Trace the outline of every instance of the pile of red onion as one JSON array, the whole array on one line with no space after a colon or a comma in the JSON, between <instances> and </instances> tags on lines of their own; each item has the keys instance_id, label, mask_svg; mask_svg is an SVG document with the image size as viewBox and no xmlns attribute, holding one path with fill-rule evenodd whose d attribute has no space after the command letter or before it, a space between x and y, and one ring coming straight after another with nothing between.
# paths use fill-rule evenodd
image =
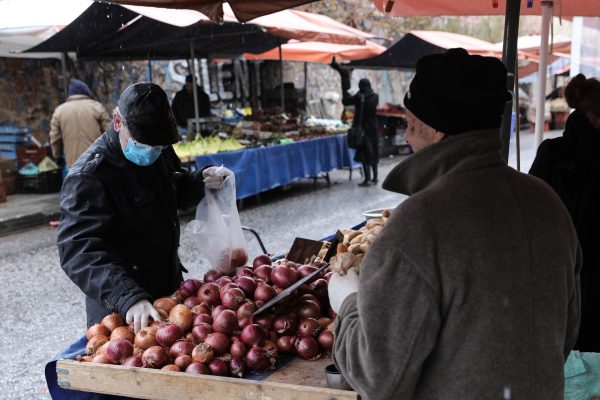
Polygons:
<instances>
[{"instance_id":1,"label":"pile of red onion","mask_svg":"<svg viewBox=\"0 0 600 400\"><path fill-rule=\"evenodd\" d=\"M214 269L206 273L203 280L190 279L182 282L178 290L169 297L159 298L152 304L164 320L154 322L134 335L132 325L127 326L118 314L112 314L87 330L86 355L76 358L81 361L160 369L169 371L240 377L249 372L260 373L268 369L274 369L279 354L294 354L305 359L315 359L325 352L332 350L334 337L330 327L335 315L328 305L327 285L331 272L320 274L271 309L257 316L251 314L283 290L324 265L319 260L312 265L302 265L284 260L273 264L269 256L261 255L254 259L251 267L243 267L228 276Z\"/></svg>"}]
</instances>

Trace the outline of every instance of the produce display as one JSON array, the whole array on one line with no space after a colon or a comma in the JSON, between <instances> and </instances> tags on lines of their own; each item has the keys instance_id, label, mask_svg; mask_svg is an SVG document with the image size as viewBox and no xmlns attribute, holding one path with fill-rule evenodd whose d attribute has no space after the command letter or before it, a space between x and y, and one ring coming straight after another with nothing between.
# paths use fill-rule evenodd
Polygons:
<instances>
[{"instance_id":1,"label":"produce display","mask_svg":"<svg viewBox=\"0 0 600 400\"><path fill-rule=\"evenodd\" d=\"M228 276L217 270L209 270L202 279L187 279L172 296L156 299L153 305L162 317L162 321L153 321L134 336L132 324L126 325L118 314L107 315L101 322L88 328L86 354L76 357L79 361L158 369L199 374L241 377L248 373L258 373L275 368L279 355L294 354L305 359L315 359L333 348L333 334L330 328L335 315L329 306L327 288L330 272L320 274L266 312L253 316L254 311L301 278L317 270L324 262L317 258L312 263L301 265L285 259L272 263L268 254L254 258L251 266L239 268Z\"/></svg>"},{"instance_id":2,"label":"produce display","mask_svg":"<svg viewBox=\"0 0 600 400\"><path fill-rule=\"evenodd\" d=\"M331 270L341 275L346 275L347 271L353 267L359 273L362 259L383 229L390 215L390 210L385 210L382 215L381 219L369 219L364 226L358 230L348 229L344 229L340 230L344 236L343 241L337 245L336 255L331 258L330 263Z\"/></svg>"},{"instance_id":3,"label":"produce display","mask_svg":"<svg viewBox=\"0 0 600 400\"><path fill-rule=\"evenodd\" d=\"M222 138L218 136L211 136L209 137L198 137L194 140L189 142L180 142L173 145L176 154L181 158L191 157L200 155L211 154L215 154L220 152L235 151L245 148L246 147L234 138Z\"/></svg>"}]
</instances>

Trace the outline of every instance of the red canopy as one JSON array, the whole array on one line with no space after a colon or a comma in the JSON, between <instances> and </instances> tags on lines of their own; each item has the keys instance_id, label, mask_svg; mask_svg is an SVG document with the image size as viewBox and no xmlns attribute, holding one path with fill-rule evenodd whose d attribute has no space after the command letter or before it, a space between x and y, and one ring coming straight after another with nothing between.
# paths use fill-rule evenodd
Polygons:
<instances>
[{"instance_id":1,"label":"red canopy","mask_svg":"<svg viewBox=\"0 0 600 400\"><path fill-rule=\"evenodd\" d=\"M385 47L372 42L368 41L363 45L353 45L337 44L318 42L299 42L296 41L282 45L282 59L286 61L294 61L324 63L331 63L334 57L340 62L362 59L372 57L383 53L386 49ZM245 54L244 58L248 60L279 60L279 49L276 48L261 54Z\"/></svg>"}]
</instances>

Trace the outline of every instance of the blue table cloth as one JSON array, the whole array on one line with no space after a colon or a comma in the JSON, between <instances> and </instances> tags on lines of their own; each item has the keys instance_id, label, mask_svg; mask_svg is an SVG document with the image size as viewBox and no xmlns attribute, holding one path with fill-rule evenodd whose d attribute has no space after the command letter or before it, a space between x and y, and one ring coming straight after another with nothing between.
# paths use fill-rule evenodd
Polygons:
<instances>
[{"instance_id":1,"label":"blue table cloth","mask_svg":"<svg viewBox=\"0 0 600 400\"><path fill-rule=\"evenodd\" d=\"M237 198L242 199L292 182L296 180L316 176L321 173L343 168L356 168L361 166L353 161L355 151L348 148L345 133L326 137L313 139L287 144L200 156L195 159L198 170L208 165L223 165L235 172L236 180Z\"/></svg>"}]
</instances>

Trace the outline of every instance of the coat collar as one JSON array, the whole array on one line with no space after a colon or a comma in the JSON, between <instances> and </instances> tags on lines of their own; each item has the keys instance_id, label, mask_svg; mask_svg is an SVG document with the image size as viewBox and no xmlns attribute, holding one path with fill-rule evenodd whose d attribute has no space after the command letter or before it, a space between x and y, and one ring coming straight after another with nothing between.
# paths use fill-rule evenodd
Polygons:
<instances>
[{"instance_id":1,"label":"coat collar","mask_svg":"<svg viewBox=\"0 0 600 400\"><path fill-rule=\"evenodd\" d=\"M502 157L501 151L502 145L498 129L489 129L468 132L450 136L435 144L431 145L409 157L392 169L386 178L382 186L386 190L407 195L411 195L425 189L441 177L448 174L475 169L506 165Z\"/></svg>"},{"instance_id":2,"label":"coat collar","mask_svg":"<svg viewBox=\"0 0 600 400\"><path fill-rule=\"evenodd\" d=\"M66 101L73 101L78 100L89 99L91 98L85 95L77 94L76 95L72 95L68 97L67 97Z\"/></svg>"}]
</instances>

